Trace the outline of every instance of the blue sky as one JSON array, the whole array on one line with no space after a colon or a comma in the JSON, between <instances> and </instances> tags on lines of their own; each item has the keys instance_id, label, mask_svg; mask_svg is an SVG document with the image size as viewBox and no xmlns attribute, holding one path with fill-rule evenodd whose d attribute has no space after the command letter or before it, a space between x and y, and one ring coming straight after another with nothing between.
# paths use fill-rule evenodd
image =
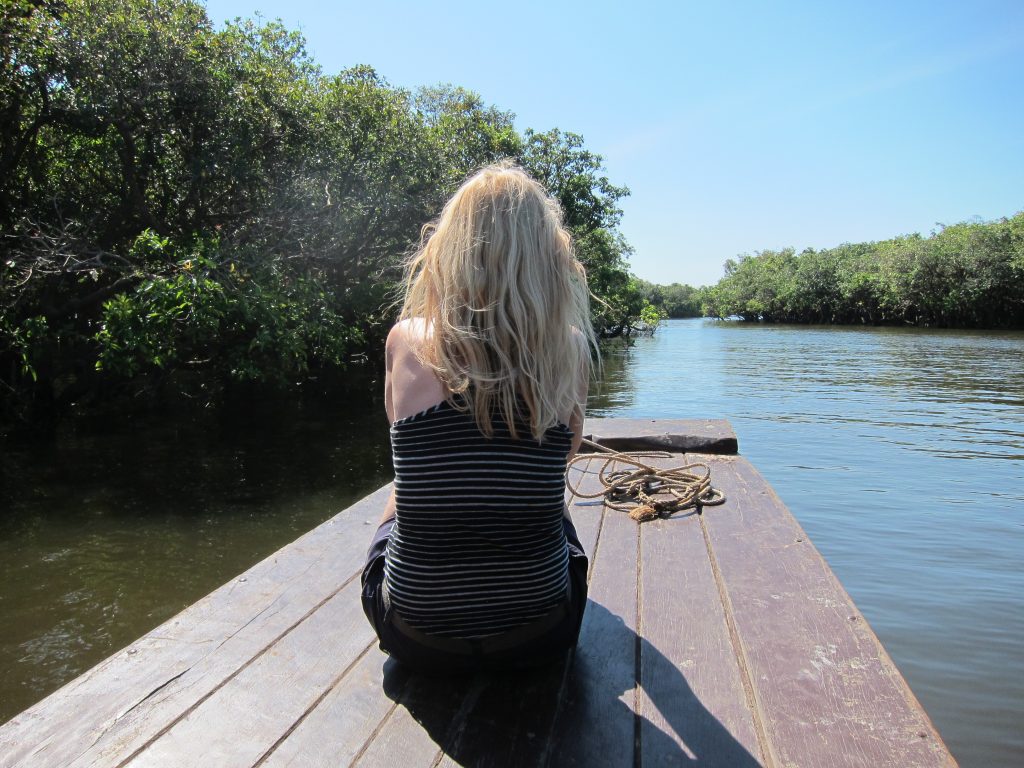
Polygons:
<instances>
[{"instance_id":1,"label":"blue sky","mask_svg":"<svg viewBox=\"0 0 1024 768\"><path fill-rule=\"evenodd\" d=\"M1024 2L791 2L787 3L589 2L313 2L309 0L210 0L206 7L213 22L259 14L303 33L312 56L328 74L356 64L370 64L393 85L408 88L447 82L475 90L489 103L515 113L518 128L559 128L583 134L588 148L602 155L611 181L630 187L621 229L636 251L631 260L633 272L647 280L702 285L718 281L725 259L764 249L822 247L935 230L936 224L1008 216L1024 209Z\"/></svg>"}]
</instances>

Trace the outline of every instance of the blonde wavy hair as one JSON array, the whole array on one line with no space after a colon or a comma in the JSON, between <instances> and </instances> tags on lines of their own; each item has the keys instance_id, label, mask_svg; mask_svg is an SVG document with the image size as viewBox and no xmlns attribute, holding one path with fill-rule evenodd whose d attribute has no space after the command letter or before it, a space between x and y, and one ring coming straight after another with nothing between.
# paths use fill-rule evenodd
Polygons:
<instances>
[{"instance_id":1,"label":"blonde wavy hair","mask_svg":"<svg viewBox=\"0 0 1024 768\"><path fill-rule=\"evenodd\" d=\"M461 395L465 404L455 402L456 407L471 412L484 435L493 436L492 418L499 416L516 436L516 419L528 422L533 439L538 440L568 413L582 417L584 405L579 399L581 378L590 376L595 338L591 323L585 270L574 255L571 237L563 224L561 207L519 167L506 161L483 168L463 183L446 205L437 220L423 227L419 249L407 262L401 319L422 318L425 322L424 340L416 353L423 364L433 369L451 393Z\"/></svg>"}]
</instances>

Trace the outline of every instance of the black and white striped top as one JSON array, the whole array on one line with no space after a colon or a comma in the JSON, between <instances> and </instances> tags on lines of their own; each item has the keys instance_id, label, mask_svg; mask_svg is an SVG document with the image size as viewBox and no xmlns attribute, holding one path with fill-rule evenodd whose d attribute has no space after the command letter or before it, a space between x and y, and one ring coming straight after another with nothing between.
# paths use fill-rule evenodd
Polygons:
<instances>
[{"instance_id":1,"label":"black and white striped top","mask_svg":"<svg viewBox=\"0 0 1024 768\"><path fill-rule=\"evenodd\" d=\"M397 422L390 428L395 470L396 523L386 548L384 585L395 610L412 626L426 633L469 639L497 634L538 618L565 599L568 574L568 550L562 522L567 459L573 434L564 424L549 428L540 444L533 439L527 424L517 425L518 440L499 419L495 420L493 438L481 434L471 413L462 413L448 401Z\"/></svg>"}]
</instances>

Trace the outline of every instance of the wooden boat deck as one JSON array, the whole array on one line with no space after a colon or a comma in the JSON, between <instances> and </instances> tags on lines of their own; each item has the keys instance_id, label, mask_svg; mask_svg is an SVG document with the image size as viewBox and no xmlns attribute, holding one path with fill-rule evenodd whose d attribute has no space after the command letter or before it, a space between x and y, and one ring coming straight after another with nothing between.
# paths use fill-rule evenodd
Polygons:
<instances>
[{"instance_id":1,"label":"wooden boat deck","mask_svg":"<svg viewBox=\"0 0 1024 768\"><path fill-rule=\"evenodd\" d=\"M935 729L860 613L788 510L749 462L734 454L736 442L726 422L588 420L593 435L618 448L663 446L712 465L712 482L728 496L727 504L694 514L637 525L625 515L592 503L574 503L570 510L591 560L590 599L577 651L561 665L529 674L436 678L409 674L379 651L359 603L361 561L390 488L382 488L271 556L0 728L0 766L662 766L946 766L956 765Z\"/></svg>"}]
</instances>

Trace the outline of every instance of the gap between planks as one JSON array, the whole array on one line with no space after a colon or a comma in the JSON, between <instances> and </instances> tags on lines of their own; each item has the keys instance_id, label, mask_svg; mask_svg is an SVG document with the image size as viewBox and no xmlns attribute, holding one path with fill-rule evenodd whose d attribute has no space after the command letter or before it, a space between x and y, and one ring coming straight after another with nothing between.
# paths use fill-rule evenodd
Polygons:
<instances>
[{"instance_id":1,"label":"gap between planks","mask_svg":"<svg viewBox=\"0 0 1024 768\"><path fill-rule=\"evenodd\" d=\"M361 574L361 568L348 578L333 591L270 641L261 649L210 690L205 693L145 741L128 755L116 764L114 768L124 768L170 731L179 723L264 655L272 648L337 595ZM261 763L269 754L269 752L260 759ZM365 648L360 657L366 653Z\"/></svg>"},{"instance_id":2,"label":"gap between planks","mask_svg":"<svg viewBox=\"0 0 1024 768\"><path fill-rule=\"evenodd\" d=\"M643 623L642 608L643 604L642 585L643 570L642 565L642 547L643 525L638 523L636 539L636 577L635 581L636 599L635 635L634 646L634 677L635 683L633 691L634 739L633 763L635 768L642 768L642 738L641 693L642 665L641 657L643 632Z\"/></svg>"},{"instance_id":3,"label":"gap between planks","mask_svg":"<svg viewBox=\"0 0 1024 768\"><path fill-rule=\"evenodd\" d=\"M356 657L321 693L267 750L263 753L253 765L253 768L257 768L266 762L280 746L335 689L366 656L369 651L376 645L378 639L374 638Z\"/></svg>"},{"instance_id":4,"label":"gap between planks","mask_svg":"<svg viewBox=\"0 0 1024 768\"><path fill-rule=\"evenodd\" d=\"M775 768L779 764L768 738L762 710L751 675L750 666L736 624L731 602L727 591L702 510L697 513L707 553L723 610L730 640L736 660L749 710L751 714L757 739L761 762L768 768Z\"/></svg>"}]
</instances>

